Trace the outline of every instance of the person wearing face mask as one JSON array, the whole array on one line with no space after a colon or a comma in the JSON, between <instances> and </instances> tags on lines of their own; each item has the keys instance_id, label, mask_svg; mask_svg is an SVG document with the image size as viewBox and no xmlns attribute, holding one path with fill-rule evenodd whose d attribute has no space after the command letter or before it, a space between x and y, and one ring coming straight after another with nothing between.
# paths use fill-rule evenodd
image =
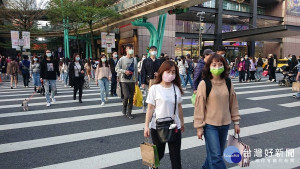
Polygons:
<instances>
[{"instance_id":1,"label":"person wearing face mask","mask_svg":"<svg viewBox=\"0 0 300 169\"><path fill-rule=\"evenodd\" d=\"M157 49L155 46L151 46L149 50L150 56L149 58L145 59L144 60L142 64L141 75L141 79L142 87L146 96L145 98L147 98L148 91L152 84L154 83L155 77L157 74L158 69L160 68L161 62L160 60L156 59L157 53ZM144 99L144 103L143 112L146 113L146 109L147 105Z\"/></svg>"},{"instance_id":2,"label":"person wearing face mask","mask_svg":"<svg viewBox=\"0 0 300 169\"><path fill-rule=\"evenodd\" d=\"M98 86L99 84L100 88L100 93L101 101L102 101L101 105L102 107L105 103L105 101L108 101L109 83L110 80L111 82L111 76L112 76L110 68L107 60L106 55L102 54L100 58L99 63L96 69L95 76L96 85ZM105 93L105 100L104 97L104 91Z\"/></svg>"},{"instance_id":3,"label":"person wearing face mask","mask_svg":"<svg viewBox=\"0 0 300 169\"><path fill-rule=\"evenodd\" d=\"M202 56L198 63L196 67L195 67L193 83L193 87L194 93L197 93L197 90L198 86L202 79L202 72L205 65L205 64L209 58L213 53L214 52L210 49L205 49L203 52L203 58Z\"/></svg>"},{"instance_id":4,"label":"person wearing face mask","mask_svg":"<svg viewBox=\"0 0 300 169\"><path fill-rule=\"evenodd\" d=\"M38 93L40 93L41 82L40 81L40 64L37 56L33 56L33 59L31 63L30 64L30 76L33 80L34 87L34 91L36 91L36 87L38 89Z\"/></svg>"},{"instance_id":5,"label":"person wearing face mask","mask_svg":"<svg viewBox=\"0 0 300 169\"><path fill-rule=\"evenodd\" d=\"M109 59L109 63L112 76L111 74L111 96L117 96L116 90L117 86L117 71L116 73L115 68L118 62L119 61L117 52L115 51L114 53L113 51L112 58Z\"/></svg>"},{"instance_id":6,"label":"person wearing face mask","mask_svg":"<svg viewBox=\"0 0 300 169\"><path fill-rule=\"evenodd\" d=\"M246 64L244 59L243 56L238 64L239 77L239 81L240 83L245 82L245 76L246 68Z\"/></svg>"},{"instance_id":7,"label":"person wearing face mask","mask_svg":"<svg viewBox=\"0 0 300 169\"><path fill-rule=\"evenodd\" d=\"M141 60L138 62L138 67L137 65L138 69L138 75L139 87L141 87L141 75L142 65L143 61L147 58L145 57L147 56L143 55Z\"/></svg>"},{"instance_id":8,"label":"person wearing face mask","mask_svg":"<svg viewBox=\"0 0 300 169\"><path fill-rule=\"evenodd\" d=\"M234 123L234 130L236 134L240 134L240 129L239 124L240 118L238 102L234 87L229 77L229 68L226 62L225 58L217 54L213 54L208 60L204 68L203 73L203 79L200 83L197 90L194 113L194 126L197 130L197 135L199 139L203 140L204 135L205 140L207 156L206 160L202 167L204 169L210 168L211 169L223 169L227 168L223 159L223 153L225 148L228 131L229 127L232 122Z\"/></svg>"},{"instance_id":9,"label":"person wearing face mask","mask_svg":"<svg viewBox=\"0 0 300 169\"><path fill-rule=\"evenodd\" d=\"M28 88L29 83L30 69L30 61L28 61L28 57L29 56L25 55L24 54L23 59L19 66L19 70L22 72L24 87L27 88Z\"/></svg>"},{"instance_id":10,"label":"person wearing face mask","mask_svg":"<svg viewBox=\"0 0 300 169\"><path fill-rule=\"evenodd\" d=\"M73 61L69 66L69 76L71 77L73 86L74 84L73 96L73 100L76 100L77 91L79 90L79 103L82 103L82 95L84 79L85 72L84 70L84 66L82 62L80 60L80 55L76 53L74 53L73 56Z\"/></svg>"},{"instance_id":11,"label":"person wearing face mask","mask_svg":"<svg viewBox=\"0 0 300 169\"><path fill-rule=\"evenodd\" d=\"M250 69L249 71L251 63L249 58L248 55L245 55L244 59L245 61L245 65L246 71L245 69L246 75L246 82L249 82L250 78Z\"/></svg>"},{"instance_id":12,"label":"person wearing face mask","mask_svg":"<svg viewBox=\"0 0 300 169\"><path fill-rule=\"evenodd\" d=\"M221 45L219 46L218 47L216 53L217 54L218 54L225 58L226 59L226 62L229 66L229 60L226 58L225 57L226 53L226 49L225 46Z\"/></svg>"},{"instance_id":13,"label":"person wearing face mask","mask_svg":"<svg viewBox=\"0 0 300 169\"><path fill-rule=\"evenodd\" d=\"M182 97L183 91L181 87L181 81L178 68L173 61L166 61L162 63L159 69L155 80L155 84L150 88L146 101L148 104L145 121L144 136L147 138L151 136L153 144L156 145L158 153L159 159L160 161L164 156L166 143L161 141L160 137L157 131L156 121L162 119L170 119L174 120L175 124L175 132L173 136L174 140L168 143L170 157L172 169L181 169L181 137L182 139L181 133L184 132L184 120L182 106Z\"/></svg>"},{"instance_id":14,"label":"person wearing face mask","mask_svg":"<svg viewBox=\"0 0 300 169\"><path fill-rule=\"evenodd\" d=\"M187 76L188 62L187 64L186 60L184 56L181 56L180 59L177 60L179 61L178 64L179 72L181 80L183 86L183 90L186 90L186 85L187 85L185 81L185 80Z\"/></svg>"},{"instance_id":15,"label":"person wearing face mask","mask_svg":"<svg viewBox=\"0 0 300 169\"><path fill-rule=\"evenodd\" d=\"M46 50L46 56L44 60L40 63L40 81L44 83L46 100L47 102L46 106L48 107L52 104L50 102L50 98L52 99L52 103L55 103L56 101L55 97L56 87L56 81L57 77L59 80L59 75L60 75L58 63L53 57L50 50ZM51 86L51 96L49 90L49 86Z\"/></svg>"},{"instance_id":16,"label":"person wearing face mask","mask_svg":"<svg viewBox=\"0 0 300 169\"><path fill-rule=\"evenodd\" d=\"M115 69L118 74L119 74L119 78L121 83L121 89L123 96L123 107L122 112L124 116L126 115L129 119L133 119L134 117L132 114L133 101L133 97L135 92L135 84L138 85L138 77L137 60L133 58L134 53L133 46L132 44L128 44L126 47L126 56L123 56L118 62Z\"/></svg>"}]
</instances>

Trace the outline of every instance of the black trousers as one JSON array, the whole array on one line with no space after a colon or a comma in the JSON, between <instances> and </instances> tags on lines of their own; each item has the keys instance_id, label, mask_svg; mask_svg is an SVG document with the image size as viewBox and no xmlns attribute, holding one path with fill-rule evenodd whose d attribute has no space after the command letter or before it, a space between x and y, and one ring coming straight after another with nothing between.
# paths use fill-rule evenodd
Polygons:
<instances>
[{"instance_id":1,"label":"black trousers","mask_svg":"<svg viewBox=\"0 0 300 169\"><path fill-rule=\"evenodd\" d=\"M116 94L117 80L117 73L112 73L111 82L111 92L112 96L114 94Z\"/></svg>"},{"instance_id":2,"label":"black trousers","mask_svg":"<svg viewBox=\"0 0 300 169\"><path fill-rule=\"evenodd\" d=\"M245 81L245 71L243 70L241 71L239 71L239 82Z\"/></svg>"},{"instance_id":3,"label":"black trousers","mask_svg":"<svg viewBox=\"0 0 300 169\"><path fill-rule=\"evenodd\" d=\"M175 142L168 143L169 151L170 158L171 162L172 169L182 169L181 162L181 132L182 131L178 130L178 133L175 134L176 140ZM157 147L159 158L160 161L164 156L165 151L165 147L166 143L161 143L158 137L157 132L155 129L151 129L151 135L153 143L153 144L157 146Z\"/></svg>"},{"instance_id":4,"label":"black trousers","mask_svg":"<svg viewBox=\"0 0 300 169\"><path fill-rule=\"evenodd\" d=\"M255 75L256 71L250 71L251 77L250 75L250 80L255 80Z\"/></svg>"},{"instance_id":5,"label":"black trousers","mask_svg":"<svg viewBox=\"0 0 300 169\"><path fill-rule=\"evenodd\" d=\"M121 82L122 92L124 96L123 99L123 114L126 114L126 109L127 111L127 115L131 115L133 104L133 99L135 91L135 82ZM128 106L128 110L127 108Z\"/></svg>"},{"instance_id":6,"label":"black trousers","mask_svg":"<svg viewBox=\"0 0 300 169\"><path fill-rule=\"evenodd\" d=\"M24 73L22 74L23 76L23 80L24 86L28 86L29 82L29 75L30 77L29 73Z\"/></svg>"},{"instance_id":7,"label":"black trousers","mask_svg":"<svg viewBox=\"0 0 300 169\"><path fill-rule=\"evenodd\" d=\"M250 73L249 68L246 73L246 80L250 80Z\"/></svg>"},{"instance_id":8,"label":"black trousers","mask_svg":"<svg viewBox=\"0 0 300 169\"><path fill-rule=\"evenodd\" d=\"M79 100L83 99L82 98L83 82L84 84L84 77L75 77L74 80L74 85L73 83L74 87L73 94L73 98L76 98L77 92L79 89Z\"/></svg>"}]
</instances>

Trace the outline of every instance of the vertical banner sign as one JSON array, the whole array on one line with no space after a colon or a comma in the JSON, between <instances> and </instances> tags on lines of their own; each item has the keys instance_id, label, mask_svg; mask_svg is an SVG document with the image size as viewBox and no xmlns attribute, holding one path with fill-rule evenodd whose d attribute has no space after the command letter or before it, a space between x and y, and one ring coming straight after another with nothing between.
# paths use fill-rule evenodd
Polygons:
<instances>
[{"instance_id":1,"label":"vertical banner sign","mask_svg":"<svg viewBox=\"0 0 300 169\"><path fill-rule=\"evenodd\" d=\"M111 43L112 44L111 48L115 48L115 33L109 33L109 34L108 36L106 32L101 32L101 46L102 48L106 48L107 47L106 45L107 43Z\"/></svg>"},{"instance_id":2,"label":"vertical banner sign","mask_svg":"<svg viewBox=\"0 0 300 169\"><path fill-rule=\"evenodd\" d=\"M22 33L22 37L24 41L24 45L23 48L26 49L30 49L30 32L27 32L23 31Z\"/></svg>"},{"instance_id":3,"label":"vertical banner sign","mask_svg":"<svg viewBox=\"0 0 300 169\"><path fill-rule=\"evenodd\" d=\"M12 44L12 48L15 48L16 50L20 50L19 43L19 31L11 31L11 38Z\"/></svg>"}]
</instances>

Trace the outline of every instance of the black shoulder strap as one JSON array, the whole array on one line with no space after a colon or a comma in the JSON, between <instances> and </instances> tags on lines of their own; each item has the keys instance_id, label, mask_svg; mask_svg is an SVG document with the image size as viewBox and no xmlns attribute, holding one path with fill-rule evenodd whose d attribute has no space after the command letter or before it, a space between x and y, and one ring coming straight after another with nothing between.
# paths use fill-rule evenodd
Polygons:
<instances>
[{"instance_id":1,"label":"black shoulder strap","mask_svg":"<svg viewBox=\"0 0 300 169\"><path fill-rule=\"evenodd\" d=\"M211 81L209 79L205 78L206 79L202 79L205 81L206 87L206 97L207 99L211 91L212 87ZM231 79L229 78L227 78L225 79L227 88L228 88L229 96L230 98L231 84Z\"/></svg>"},{"instance_id":2,"label":"black shoulder strap","mask_svg":"<svg viewBox=\"0 0 300 169\"><path fill-rule=\"evenodd\" d=\"M174 83L173 86L175 97L175 102L174 115L176 114L177 100L177 96L175 88L175 87Z\"/></svg>"},{"instance_id":3,"label":"black shoulder strap","mask_svg":"<svg viewBox=\"0 0 300 169\"><path fill-rule=\"evenodd\" d=\"M212 86L210 79L206 78L202 80L206 81L205 82L206 86L206 97L207 99L209 95L211 90Z\"/></svg>"},{"instance_id":4,"label":"black shoulder strap","mask_svg":"<svg viewBox=\"0 0 300 169\"><path fill-rule=\"evenodd\" d=\"M228 89L229 95L230 98L231 85L231 79L229 78L224 79L226 80L226 84Z\"/></svg>"}]
</instances>

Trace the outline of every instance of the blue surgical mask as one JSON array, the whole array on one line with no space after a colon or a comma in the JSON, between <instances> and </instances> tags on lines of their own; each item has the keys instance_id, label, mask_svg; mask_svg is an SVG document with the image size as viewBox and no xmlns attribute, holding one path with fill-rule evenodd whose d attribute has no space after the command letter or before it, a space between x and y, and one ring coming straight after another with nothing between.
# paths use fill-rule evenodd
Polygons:
<instances>
[{"instance_id":1,"label":"blue surgical mask","mask_svg":"<svg viewBox=\"0 0 300 169\"><path fill-rule=\"evenodd\" d=\"M81 59L78 57L76 57L76 61L79 61Z\"/></svg>"},{"instance_id":2,"label":"blue surgical mask","mask_svg":"<svg viewBox=\"0 0 300 169\"><path fill-rule=\"evenodd\" d=\"M157 55L157 51L151 51L150 54L152 56L156 56Z\"/></svg>"},{"instance_id":3,"label":"blue surgical mask","mask_svg":"<svg viewBox=\"0 0 300 169\"><path fill-rule=\"evenodd\" d=\"M46 53L47 58L48 57L51 57L52 54L50 53Z\"/></svg>"},{"instance_id":4,"label":"blue surgical mask","mask_svg":"<svg viewBox=\"0 0 300 169\"><path fill-rule=\"evenodd\" d=\"M35 58L32 60L36 61L39 59Z\"/></svg>"}]
</instances>

